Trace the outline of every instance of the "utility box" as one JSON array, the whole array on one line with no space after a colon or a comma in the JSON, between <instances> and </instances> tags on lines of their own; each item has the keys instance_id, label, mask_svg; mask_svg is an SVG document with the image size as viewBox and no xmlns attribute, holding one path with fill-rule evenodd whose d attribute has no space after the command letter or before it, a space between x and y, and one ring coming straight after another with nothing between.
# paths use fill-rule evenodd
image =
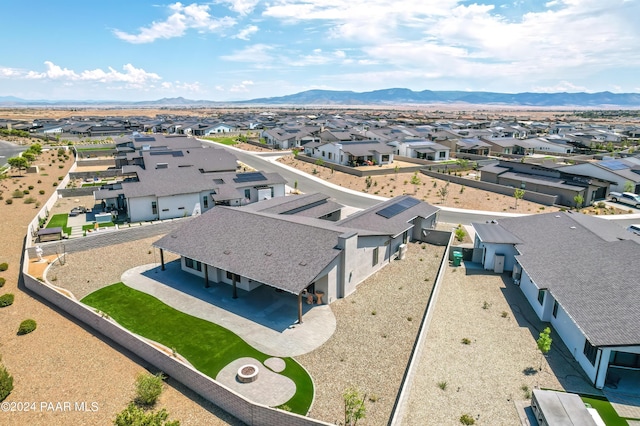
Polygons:
<instances>
[{"instance_id":1,"label":"utility box","mask_svg":"<svg viewBox=\"0 0 640 426\"><path fill-rule=\"evenodd\" d=\"M406 244L400 244L399 247L398 259L400 260L404 260L406 256L407 246Z\"/></svg>"}]
</instances>

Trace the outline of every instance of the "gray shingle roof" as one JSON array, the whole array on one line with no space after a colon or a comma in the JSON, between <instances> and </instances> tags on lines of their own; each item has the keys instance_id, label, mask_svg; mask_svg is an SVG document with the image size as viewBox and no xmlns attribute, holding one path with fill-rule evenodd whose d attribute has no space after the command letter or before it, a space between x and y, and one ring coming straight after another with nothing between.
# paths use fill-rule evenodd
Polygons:
<instances>
[{"instance_id":1,"label":"gray shingle roof","mask_svg":"<svg viewBox=\"0 0 640 426\"><path fill-rule=\"evenodd\" d=\"M298 294L312 282L333 259L340 254L341 250L337 248L338 238L344 231L334 227L323 227L288 221L285 217L245 211L241 209L217 206L155 242L154 246L182 255L291 293Z\"/></svg>"},{"instance_id":2,"label":"gray shingle roof","mask_svg":"<svg viewBox=\"0 0 640 426\"><path fill-rule=\"evenodd\" d=\"M560 212L515 218L502 218L499 225L525 242L516 246L520 254L516 258L539 288L547 288L553 296L581 329L594 346L640 345L640 280L637 267L634 263L640 256L640 239L614 223L590 216Z\"/></svg>"},{"instance_id":3,"label":"gray shingle roof","mask_svg":"<svg viewBox=\"0 0 640 426\"><path fill-rule=\"evenodd\" d=\"M500 244L518 244L523 242L522 240L511 233L497 223L473 223L476 234L482 242Z\"/></svg>"},{"instance_id":4,"label":"gray shingle roof","mask_svg":"<svg viewBox=\"0 0 640 426\"><path fill-rule=\"evenodd\" d=\"M400 234L412 227L411 221L418 216L427 218L437 213L439 208L423 202L417 204L390 218L386 218L377 214L377 212L395 203L411 197L406 195L393 198L363 211L353 214L346 218L336 222L339 226L343 226L361 230L367 230L376 235L386 235L395 236Z\"/></svg>"},{"instance_id":5,"label":"gray shingle roof","mask_svg":"<svg viewBox=\"0 0 640 426\"><path fill-rule=\"evenodd\" d=\"M329 196L321 193L311 193L284 197L278 197L253 203L242 208L253 211L261 211L266 213L279 214L293 214L311 217L320 217L334 212L341 209L343 206L333 201L329 200Z\"/></svg>"}]
</instances>

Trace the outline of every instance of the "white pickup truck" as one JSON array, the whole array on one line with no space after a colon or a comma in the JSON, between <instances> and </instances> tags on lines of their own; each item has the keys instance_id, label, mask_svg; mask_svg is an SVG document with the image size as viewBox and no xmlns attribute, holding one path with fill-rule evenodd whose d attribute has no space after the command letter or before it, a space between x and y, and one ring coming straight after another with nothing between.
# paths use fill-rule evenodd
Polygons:
<instances>
[{"instance_id":1,"label":"white pickup truck","mask_svg":"<svg viewBox=\"0 0 640 426\"><path fill-rule=\"evenodd\" d=\"M636 208L640 208L640 196L636 194L628 192L618 193L620 192L610 192L609 196L613 202L617 202L627 204L632 206Z\"/></svg>"}]
</instances>

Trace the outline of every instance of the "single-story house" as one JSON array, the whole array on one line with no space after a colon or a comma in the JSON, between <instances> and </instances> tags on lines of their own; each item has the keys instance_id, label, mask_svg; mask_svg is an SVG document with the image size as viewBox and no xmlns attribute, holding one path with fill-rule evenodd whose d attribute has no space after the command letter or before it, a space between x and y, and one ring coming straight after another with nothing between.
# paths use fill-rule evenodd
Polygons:
<instances>
[{"instance_id":1,"label":"single-story house","mask_svg":"<svg viewBox=\"0 0 640 426\"><path fill-rule=\"evenodd\" d=\"M314 143L305 144L305 154L311 157L319 159L331 163L353 166L384 164L389 164L393 163L394 148L381 141L369 140L361 141L326 142Z\"/></svg>"},{"instance_id":2,"label":"single-story house","mask_svg":"<svg viewBox=\"0 0 640 426\"><path fill-rule=\"evenodd\" d=\"M354 292L358 284L397 257L405 244L411 240L420 240L426 231L434 228L438 208L408 196L394 198L335 222L301 214L307 209L268 212L276 202L270 201L268 210L258 211L260 206L248 206L244 208L217 207L190 221L153 244L161 250L161 260L164 250L180 255L182 270L203 278L205 287L211 282L229 285L234 297L238 297L238 288L249 292L263 284L298 297L298 322L302 321L302 295L309 293L320 293L327 304ZM281 202L285 205L290 197L282 197Z\"/></svg>"},{"instance_id":3,"label":"single-story house","mask_svg":"<svg viewBox=\"0 0 640 426\"><path fill-rule=\"evenodd\" d=\"M387 144L395 149L394 153L401 156L434 161L445 161L449 160L450 148L435 142L427 140L408 140L400 140L388 142Z\"/></svg>"},{"instance_id":4,"label":"single-story house","mask_svg":"<svg viewBox=\"0 0 640 426\"><path fill-rule=\"evenodd\" d=\"M549 322L595 387L601 389L608 381L623 380L627 370L640 371L640 297L637 267L629 260L640 258L640 238L617 224L593 216L567 212L558 212L501 219L487 223L473 223L476 233L472 258L486 269L501 273L510 270L513 283L519 287L540 320Z\"/></svg>"},{"instance_id":5,"label":"single-story house","mask_svg":"<svg viewBox=\"0 0 640 426\"><path fill-rule=\"evenodd\" d=\"M625 159L607 159L605 160L595 161L586 163L564 166L558 169L571 173L577 173L601 179L605 179L612 182L611 187L611 191L624 192L630 192L626 187L630 181L634 188L631 192L640 193L640 166L634 161L629 161Z\"/></svg>"}]
</instances>

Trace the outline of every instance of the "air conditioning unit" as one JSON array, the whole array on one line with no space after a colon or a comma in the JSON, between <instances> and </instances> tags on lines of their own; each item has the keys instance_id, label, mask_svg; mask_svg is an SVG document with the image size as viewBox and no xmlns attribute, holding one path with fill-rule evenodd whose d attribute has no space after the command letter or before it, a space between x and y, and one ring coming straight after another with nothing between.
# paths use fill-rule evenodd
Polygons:
<instances>
[{"instance_id":1,"label":"air conditioning unit","mask_svg":"<svg viewBox=\"0 0 640 426\"><path fill-rule=\"evenodd\" d=\"M407 245L406 244L402 244L399 246L399 250L398 259L400 260L404 260L406 256L407 249Z\"/></svg>"}]
</instances>

